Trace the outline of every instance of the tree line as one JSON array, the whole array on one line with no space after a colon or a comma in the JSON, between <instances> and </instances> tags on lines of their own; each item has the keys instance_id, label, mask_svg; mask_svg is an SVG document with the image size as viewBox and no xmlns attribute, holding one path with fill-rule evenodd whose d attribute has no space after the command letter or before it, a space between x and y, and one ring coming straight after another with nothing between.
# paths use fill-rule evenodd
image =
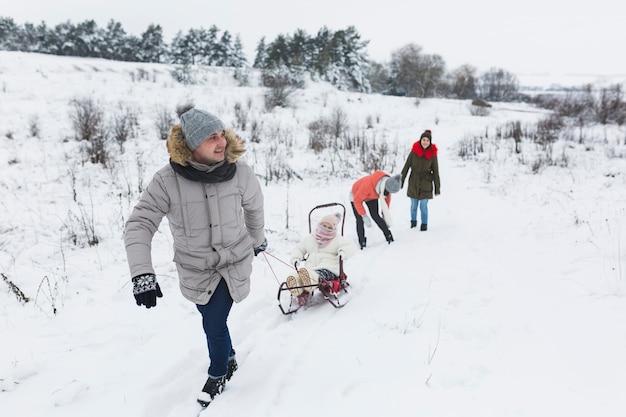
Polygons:
<instances>
[{"instance_id":1,"label":"tree line","mask_svg":"<svg viewBox=\"0 0 626 417\"><path fill-rule=\"evenodd\" d=\"M252 67L263 70L266 85L274 87L283 83L296 89L303 85L305 77L328 82L341 90L405 96L421 98L438 97L465 99L480 98L493 101L511 101L519 98L519 86L515 76L504 69L494 68L480 75L475 67L468 64L448 72L444 58L435 54L425 54L420 46L412 43L393 51L389 63L380 63L369 59L367 52L368 40L362 40L356 28L351 26L343 30L333 31L323 26L313 37L300 28L292 34L281 34L269 43L264 37L258 42ZM37 25L30 23L19 25L10 17L0 17L0 49L68 56L90 57L124 61L174 64L183 66L200 65L242 68L249 66L240 38L213 25L209 28L193 28L184 33L180 30L169 44L163 39L163 27L151 23L140 36L128 34L120 22L111 19L104 28L98 26L93 19L75 24L68 21L49 28L44 21Z\"/></svg>"},{"instance_id":2,"label":"tree line","mask_svg":"<svg viewBox=\"0 0 626 417\"><path fill-rule=\"evenodd\" d=\"M0 49L17 51L42 53L55 55L100 58L122 61L179 64L195 64L240 67L246 64L243 48L238 37L233 38L228 31L221 32L215 25L208 29L191 29L186 33L178 32L169 45L163 39L163 30L160 25L150 24L140 36L128 34L120 22L110 20L104 28L98 26L94 20L88 20L75 24L69 21L61 23L53 27L48 27L45 22L36 25L29 23L17 25L12 18L0 17Z\"/></svg>"}]
</instances>

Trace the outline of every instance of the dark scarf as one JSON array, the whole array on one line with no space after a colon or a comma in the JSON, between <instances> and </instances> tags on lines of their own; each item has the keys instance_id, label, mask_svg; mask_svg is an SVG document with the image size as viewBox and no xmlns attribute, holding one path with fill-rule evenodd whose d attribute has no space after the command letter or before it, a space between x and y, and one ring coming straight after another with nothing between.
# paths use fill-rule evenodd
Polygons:
<instances>
[{"instance_id":1,"label":"dark scarf","mask_svg":"<svg viewBox=\"0 0 626 417\"><path fill-rule=\"evenodd\" d=\"M213 170L209 172L200 171L190 166L183 166L170 160L170 164L176 173L189 180L204 183L218 183L230 180L234 177L236 170L236 164L226 162Z\"/></svg>"}]
</instances>

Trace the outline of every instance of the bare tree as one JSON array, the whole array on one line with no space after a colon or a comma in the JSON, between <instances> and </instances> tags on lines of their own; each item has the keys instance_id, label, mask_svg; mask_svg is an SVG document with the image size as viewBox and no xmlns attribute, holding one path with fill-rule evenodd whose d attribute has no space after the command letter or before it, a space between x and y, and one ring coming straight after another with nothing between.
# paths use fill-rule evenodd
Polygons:
<instances>
[{"instance_id":1,"label":"bare tree","mask_svg":"<svg viewBox=\"0 0 626 417\"><path fill-rule=\"evenodd\" d=\"M383 64L372 61L370 64L369 70L367 76L373 93L385 93L390 87L390 79L388 70Z\"/></svg>"},{"instance_id":2,"label":"bare tree","mask_svg":"<svg viewBox=\"0 0 626 417\"><path fill-rule=\"evenodd\" d=\"M596 108L596 119L599 123L606 124L612 122L616 123L621 126L625 122L626 116L626 104L624 101L624 93L620 84L616 84L600 90L598 102Z\"/></svg>"},{"instance_id":3,"label":"bare tree","mask_svg":"<svg viewBox=\"0 0 626 417\"><path fill-rule=\"evenodd\" d=\"M80 99L73 99L70 103L71 107L70 116L74 128L75 138L86 143L84 147L89 159L92 163L99 163L106 166L110 159L108 144L110 137L110 133L104 122L104 110L103 106L90 97Z\"/></svg>"},{"instance_id":4,"label":"bare tree","mask_svg":"<svg viewBox=\"0 0 626 417\"><path fill-rule=\"evenodd\" d=\"M465 64L450 73L450 92L452 97L460 99L472 99L476 97L478 80L476 73L477 72L476 68L468 64Z\"/></svg>"},{"instance_id":5,"label":"bare tree","mask_svg":"<svg viewBox=\"0 0 626 417\"><path fill-rule=\"evenodd\" d=\"M519 94L519 84L515 75L502 69L496 68L492 68L480 77L480 97L492 101L511 101L517 99Z\"/></svg>"},{"instance_id":6,"label":"bare tree","mask_svg":"<svg viewBox=\"0 0 626 417\"><path fill-rule=\"evenodd\" d=\"M393 52L390 64L390 78L392 81L392 93L405 96L415 96L418 89L416 75L419 71L422 47L418 45L411 43Z\"/></svg>"},{"instance_id":7,"label":"bare tree","mask_svg":"<svg viewBox=\"0 0 626 417\"><path fill-rule=\"evenodd\" d=\"M290 96L299 88L303 87L303 80L299 78L299 76L291 73L287 68L282 67L272 70L267 70L263 71L262 78L263 85L268 88L265 95L265 106L267 110L272 110L275 106L288 107L290 103Z\"/></svg>"},{"instance_id":8,"label":"bare tree","mask_svg":"<svg viewBox=\"0 0 626 417\"><path fill-rule=\"evenodd\" d=\"M411 43L392 53L392 59L390 65L390 77L395 94L416 97L432 97L436 96L442 83L445 72L445 63L442 57L438 55L434 55L422 54L422 48L414 43Z\"/></svg>"}]
</instances>

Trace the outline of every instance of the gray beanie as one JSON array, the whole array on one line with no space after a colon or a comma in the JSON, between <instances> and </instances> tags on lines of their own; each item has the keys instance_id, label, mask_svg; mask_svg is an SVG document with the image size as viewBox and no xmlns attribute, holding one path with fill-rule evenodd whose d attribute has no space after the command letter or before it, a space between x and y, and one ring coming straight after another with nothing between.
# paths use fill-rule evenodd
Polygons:
<instances>
[{"instance_id":1,"label":"gray beanie","mask_svg":"<svg viewBox=\"0 0 626 417\"><path fill-rule=\"evenodd\" d=\"M401 176L402 175L398 174L397 175L389 177L386 182L385 185L385 190L389 193L395 193L399 191L401 187Z\"/></svg>"},{"instance_id":2,"label":"gray beanie","mask_svg":"<svg viewBox=\"0 0 626 417\"><path fill-rule=\"evenodd\" d=\"M214 115L202 110L192 108L184 112L180 117L182 130L189 148L193 151L209 136L221 130L225 130L225 127L222 121Z\"/></svg>"}]
</instances>

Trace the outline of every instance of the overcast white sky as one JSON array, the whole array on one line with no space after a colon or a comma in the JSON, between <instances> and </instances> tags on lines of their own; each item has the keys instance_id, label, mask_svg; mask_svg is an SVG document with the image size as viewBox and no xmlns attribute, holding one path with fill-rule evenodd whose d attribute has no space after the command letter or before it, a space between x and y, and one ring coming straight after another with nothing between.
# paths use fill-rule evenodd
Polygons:
<instances>
[{"instance_id":1,"label":"overcast white sky","mask_svg":"<svg viewBox=\"0 0 626 417\"><path fill-rule=\"evenodd\" d=\"M370 40L368 50L370 57L380 62L388 61L393 51L409 43L419 44L425 53L441 55L450 70L467 63L482 71L494 67L503 68L514 73L626 75L626 56L622 52L626 39L620 3L613 0L596 0L592 2L568 2L549 0L527 0L516 5L498 0L436 0L408 2L404 0L364 1L319 0L314 2L298 2L291 0L240 0L208 1L180 0L176 1L80 0L29 0L13 1L3 0L0 15L13 18L18 24L46 22L49 27L70 19L74 24L92 18L103 28L110 19L121 22L128 33L139 35L152 23L162 25L168 43L177 31L216 25L221 30L240 35L249 60L253 60L254 48L263 35L269 42L279 34L293 34L296 29L303 29L313 36L323 25L334 31L354 25L364 40Z\"/></svg>"}]
</instances>

